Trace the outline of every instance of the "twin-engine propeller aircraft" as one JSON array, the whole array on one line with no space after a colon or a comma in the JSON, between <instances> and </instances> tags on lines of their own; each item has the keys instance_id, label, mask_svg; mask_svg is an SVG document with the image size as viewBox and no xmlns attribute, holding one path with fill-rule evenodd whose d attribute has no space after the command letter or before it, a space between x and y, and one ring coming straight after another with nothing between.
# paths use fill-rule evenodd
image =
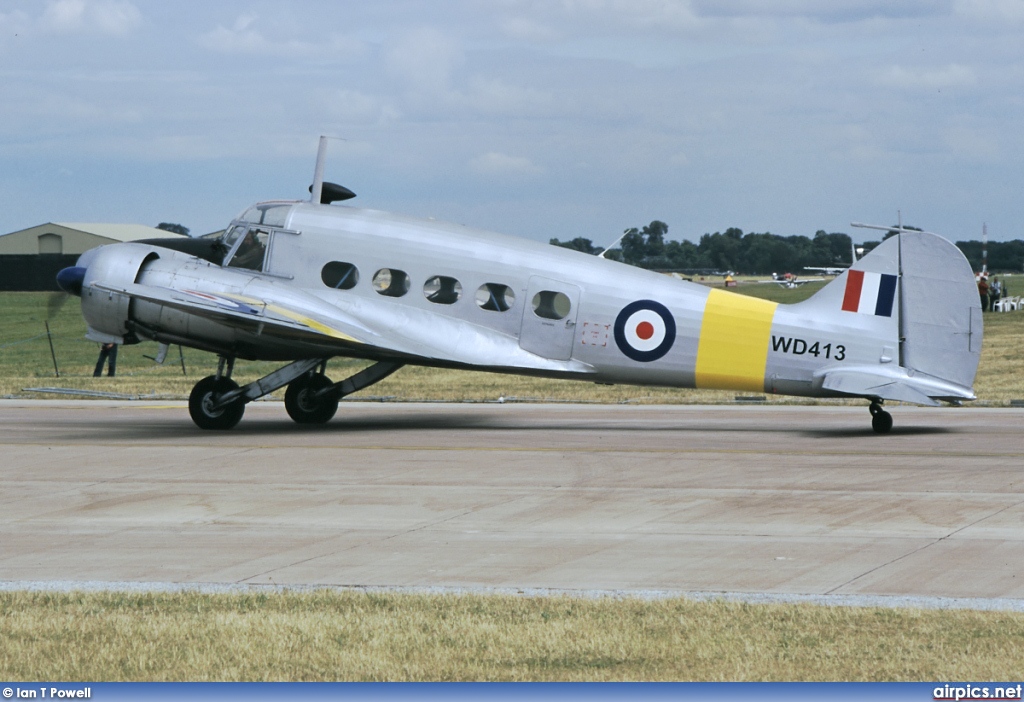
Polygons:
<instances>
[{"instance_id":1,"label":"twin-engine propeller aircraft","mask_svg":"<svg viewBox=\"0 0 1024 702\"><path fill-rule=\"evenodd\" d=\"M976 399L972 389L982 341L981 311L971 268L957 248L938 235L902 229L803 303L784 305L695 284L579 252L454 225L332 204L354 194L322 180L326 142L322 138L310 201L264 201L243 212L217 241L172 239L108 245L89 251L57 277L62 289L80 296L89 340L124 344L147 340L208 350L221 356L218 370L195 385L188 404L192 420L203 429L230 429L240 421L247 403L287 385L284 406L297 423L327 423L342 397L376 383L407 364L481 370L608 383L727 389L816 397L868 399L874 430L885 434L893 425L884 400L934 405ZM231 377L235 358L288 361L282 368L241 388ZM366 359L375 363L339 383L324 374L330 359L337 356Z\"/></svg>"}]
</instances>

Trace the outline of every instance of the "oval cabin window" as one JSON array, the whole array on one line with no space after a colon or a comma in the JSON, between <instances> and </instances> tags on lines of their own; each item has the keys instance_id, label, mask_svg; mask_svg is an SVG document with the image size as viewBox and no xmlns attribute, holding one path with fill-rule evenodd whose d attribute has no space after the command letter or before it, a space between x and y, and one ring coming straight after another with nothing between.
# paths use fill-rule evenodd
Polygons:
<instances>
[{"instance_id":1,"label":"oval cabin window","mask_svg":"<svg viewBox=\"0 0 1024 702\"><path fill-rule=\"evenodd\" d=\"M375 291L384 296L396 297L400 297L404 295L408 292L410 285L410 280L408 275L403 271L395 269L384 268L377 271L373 277L372 284Z\"/></svg>"},{"instance_id":2,"label":"oval cabin window","mask_svg":"<svg viewBox=\"0 0 1024 702\"><path fill-rule=\"evenodd\" d=\"M437 304L453 304L461 297L462 287L458 280L454 278L446 276L434 276L427 280L423 288L424 295L430 301Z\"/></svg>"},{"instance_id":3,"label":"oval cabin window","mask_svg":"<svg viewBox=\"0 0 1024 702\"><path fill-rule=\"evenodd\" d=\"M331 261L324 266L321 274L322 280L326 286L337 289L348 290L353 288L358 283L359 277L358 271L355 265L345 262Z\"/></svg>"},{"instance_id":4,"label":"oval cabin window","mask_svg":"<svg viewBox=\"0 0 1024 702\"><path fill-rule=\"evenodd\" d=\"M493 283L485 283L476 292L475 299L478 306L482 309L490 311L496 311L503 312L508 310L514 305L515 299L514 291L508 285Z\"/></svg>"},{"instance_id":5,"label":"oval cabin window","mask_svg":"<svg viewBox=\"0 0 1024 702\"><path fill-rule=\"evenodd\" d=\"M551 291L540 291L533 297L532 304L533 311L538 317L555 320L560 320L566 317L569 313L571 309L571 302L568 296L561 292Z\"/></svg>"}]
</instances>

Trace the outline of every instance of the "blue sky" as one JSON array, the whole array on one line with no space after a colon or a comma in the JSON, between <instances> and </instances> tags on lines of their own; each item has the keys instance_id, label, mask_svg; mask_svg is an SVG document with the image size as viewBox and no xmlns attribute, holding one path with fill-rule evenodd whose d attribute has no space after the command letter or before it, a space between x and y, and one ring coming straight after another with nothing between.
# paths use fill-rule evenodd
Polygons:
<instances>
[{"instance_id":1,"label":"blue sky","mask_svg":"<svg viewBox=\"0 0 1024 702\"><path fill-rule=\"evenodd\" d=\"M198 234L220 228L256 199L303 197L311 180L319 134L334 135L326 175L360 194L352 204L438 218L537 239L585 237L607 244L629 227L665 220L671 238L691 239L735 225L747 231L812 235L818 229L849 232L859 240L876 236L849 227L850 220L891 224L900 209L905 222L958 239L978 239L984 221L993 240L1024 238L1024 0L492 0L317 2L94 0L3 0L0 14L0 233L49 221L180 222Z\"/></svg>"}]
</instances>

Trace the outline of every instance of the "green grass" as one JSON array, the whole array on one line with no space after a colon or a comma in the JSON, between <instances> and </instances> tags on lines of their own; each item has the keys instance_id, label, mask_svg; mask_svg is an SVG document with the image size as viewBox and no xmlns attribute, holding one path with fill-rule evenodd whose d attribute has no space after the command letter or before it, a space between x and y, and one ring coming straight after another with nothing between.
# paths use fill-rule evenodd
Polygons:
<instances>
[{"instance_id":1,"label":"green grass","mask_svg":"<svg viewBox=\"0 0 1024 702\"><path fill-rule=\"evenodd\" d=\"M0 593L0 679L12 681L323 680L396 681L477 680L513 681L612 680L846 680L1019 680L1024 652L1024 613L913 610L657 600L376 593L319 591L303 593L244 594Z\"/></svg>"},{"instance_id":2,"label":"green grass","mask_svg":"<svg viewBox=\"0 0 1024 702\"><path fill-rule=\"evenodd\" d=\"M173 347L162 367L145 356L155 356L157 344L147 343L120 348L117 378L92 378L99 345L86 340L78 299L71 298L57 311L48 310L48 301L61 298L44 293L0 293L0 397L47 397L24 390L33 387L54 387L116 393L128 396L185 399L198 379L212 373L216 367L215 355L188 349L183 350L187 375L183 374L177 347ZM543 400L614 403L718 403L735 401L735 391L686 390L629 386L604 386L582 381L559 381L499 374L407 367L384 381L365 390L354 397L388 397L400 400L486 401L504 397L534 401ZM985 339L981 363L975 386L980 404L1005 405L1011 400L1024 398L1024 355L1019 352L1024 333L1024 313L985 314ZM794 302L812 295L823 283L810 283L797 289L747 283L739 285L738 292L782 302ZM281 364L238 361L234 377L244 383L266 374ZM367 364L336 358L328 367L330 377L339 380ZM44 323L48 318L60 375L56 378ZM780 403L806 403L814 400L769 395L769 401Z\"/></svg>"}]
</instances>

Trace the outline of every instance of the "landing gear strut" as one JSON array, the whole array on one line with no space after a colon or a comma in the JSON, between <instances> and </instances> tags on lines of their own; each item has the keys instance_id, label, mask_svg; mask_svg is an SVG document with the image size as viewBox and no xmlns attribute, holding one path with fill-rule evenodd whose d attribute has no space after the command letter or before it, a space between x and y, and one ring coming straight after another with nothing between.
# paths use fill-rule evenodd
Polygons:
<instances>
[{"instance_id":1,"label":"landing gear strut","mask_svg":"<svg viewBox=\"0 0 1024 702\"><path fill-rule=\"evenodd\" d=\"M285 397L285 407L290 417L299 424L319 424L326 423L334 416L341 398L382 380L401 368L402 364L394 362L381 361L338 383L333 383L323 374L324 366L320 368L318 373L309 372L297 378L289 384Z\"/></svg>"},{"instance_id":2,"label":"landing gear strut","mask_svg":"<svg viewBox=\"0 0 1024 702\"><path fill-rule=\"evenodd\" d=\"M875 432L881 434L886 434L891 430L893 423L892 416L882 408L882 400L874 400L869 407L869 411L872 416L872 427Z\"/></svg>"},{"instance_id":3,"label":"landing gear strut","mask_svg":"<svg viewBox=\"0 0 1024 702\"><path fill-rule=\"evenodd\" d=\"M235 359L221 356L217 374L200 380L193 388L189 401L190 416L201 429L226 430L235 427L243 417L245 404L287 385L285 403L289 416L298 423L321 424L331 420L342 397L380 381L402 367L401 362L381 361L338 383L332 383L324 373L327 359L307 359L296 361L242 387L230 378Z\"/></svg>"}]
</instances>

